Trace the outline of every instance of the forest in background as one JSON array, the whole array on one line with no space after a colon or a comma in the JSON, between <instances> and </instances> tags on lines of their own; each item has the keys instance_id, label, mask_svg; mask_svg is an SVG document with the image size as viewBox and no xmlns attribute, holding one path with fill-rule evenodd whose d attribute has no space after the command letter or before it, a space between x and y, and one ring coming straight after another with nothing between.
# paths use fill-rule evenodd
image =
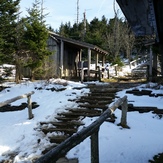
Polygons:
<instances>
[{"instance_id":1,"label":"forest in background","mask_svg":"<svg viewBox=\"0 0 163 163\"><path fill-rule=\"evenodd\" d=\"M47 47L47 40L49 36L49 30L54 31L53 27L48 27L46 24L46 14L44 14L44 9L43 4L41 0L35 0L31 9L27 9L28 16L24 17L20 17L19 6L20 0L2 0L0 7L0 65L6 63L15 65L16 69L16 75L15 80L18 84L22 77L22 68L26 68L30 69L31 73L31 80L37 76L42 76L50 69L44 69L44 65L47 59L51 54ZM108 52L107 62L121 66L123 65L122 59L124 58L128 59L128 63L145 52L147 48L143 46L143 41L147 38L141 37L136 38L126 20L118 17L118 11L115 11L115 17L109 20L104 16L100 19L95 17L92 21L88 22L86 18L81 22L72 24L69 22L61 25L58 31L55 32L62 36L86 42L100 47Z\"/></svg>"},{"instance_id":2,"label":"forest in background","mask_svg":"<svg viewBox=\"0 0 163 163\"><path fill-rule=\"evenodd\" d=\"M104 16L103 15L101 19L99 19L95 17L92 21L88 22L85 18L82 22L72 24L69 22L62 24L61 25L58 31L54 31L57 33L64 37L86 42L97 46L107 51L108 51L109 54L106 59L109 63L113 64L117 64L121 67L123 65L122 58L128 59L128 63L129 62L136 58L147 50L149 50L143 45L143 41L147 39L146 37L135 37L135 36L126 20L123 19L125 18L119 18L117 13L115 13L115 17L114 18L109 20ZM52 28L49 29L53 31Z\"/></svg>"}]
</instances>

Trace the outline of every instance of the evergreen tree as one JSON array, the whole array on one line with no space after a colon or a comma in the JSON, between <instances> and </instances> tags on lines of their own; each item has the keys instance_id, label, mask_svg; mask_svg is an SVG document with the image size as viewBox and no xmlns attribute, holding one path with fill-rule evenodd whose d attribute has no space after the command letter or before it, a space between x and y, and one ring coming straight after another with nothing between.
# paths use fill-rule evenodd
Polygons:
<instances>
[{"instance_id":1,"label":"evergreen tree","mask_svg":"<svg viewBox=\"0 0 163 163\"><path fill-rule=\"evenodd\" d=\"M27 10L29 15L25 24L25 29L26 29L24 37L24 41L26 48L28 51L28 56L27 65L31 70L31 78L33 81L35 73L43 64L45 60L51 53L47 48L47 41L49 34L44 21L45 15L42 14L42 7L40 10L40 2L37 0L35 0L35 1L32 8Z\"/></svg>"},{"instance_id":2,"label":"evergreen tree","mask_svg":"<svg viewBox=\"0 0 163 163\"><path fill-rule=\"evenodd\" d=\"M13 54L15 51L16 46L15 42L16 34L16 21L17 19L19 6L20 0L1 0L0 9L0 63L13 63L13 58L14 60Z\"/></svg>"},{"instance_id":3,"label":"evergreen tree","mask_svg":"<svg viewBox=\"0 0 163 163\"><path fill-rule=\"evenodd\" d=\"M16 47L14 55L13 53L14 57L14 63L16 68L15 81L17 83L19 83L22 78L22 69L24 65L25 62L26 64L27 49L25 49L24 40L23 41L24 37L24 32L25 34L24 26L25 18L21 18L19 21L19 18L18 18L16 30L16 36L15 41Z\"/></svg>"}]
</instances>

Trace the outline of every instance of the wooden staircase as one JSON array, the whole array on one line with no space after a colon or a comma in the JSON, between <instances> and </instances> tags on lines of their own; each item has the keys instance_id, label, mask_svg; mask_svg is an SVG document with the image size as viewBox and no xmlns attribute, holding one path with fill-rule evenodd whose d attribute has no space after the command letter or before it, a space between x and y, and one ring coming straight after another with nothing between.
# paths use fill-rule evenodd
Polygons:
<instances>
[{"instance_id":1,"label":"wooden staircase","mask_svg":"<svg viewBox=\"0 0 163 163\"><path fill-rule=\"evenodd\" d=\"M75 101L78 105L78 107L74 108L66 108L64 112L58 113L56 117L55 116L55 121L47 122L40 122L40 130L46 135L44 136L48 135L49 142L52 143L52 146L47 148L43 151L41 152L44 154L59 144L72 135L77 132L79 127L84 125L85 124L81 121L86 117L93 117L100 116L102 112L106 110L108 107L107 105L114 101L115 95L115 93L119 90L116 88L112 88L112 86L108 84L104 85L106 86L100 85L89 84L86 86L90 89L90 93L89 93L85 96L83 96L79 99L72 100ZM113 117L110 117L110 122L114 122Z\"/></svg>"},{"instance_id":2,"label":"wooden staircase","mask_svg":"<svg viewBox=\"0 0 163 163\"><path fill-rule=\"evenodd\" d=\"M141 83L135 83L132 85L130 85L126 83L117 83L112 84L104 84L100 85L92 84L88 84L87 87L91 90L89 91L91 92L84 96L83 95L80 99L76 99L72 100L75 101L78 105L78 107L74 108L66 108L64 112L59 112L55 118L55 121L47 122L40 122L40 128L43 133L48 136L49 140L49 141L52 145L48 148L41 152L44 154L61 143L66 139L78 131L79 127L84 125L85 124L81 121L86 117L94 117L99 116L107 109L109 104L113 102L116 96L116 92L122 90L124 87L124 89L139 85ZM144 112L153 111L153 113L158 114L163 114L163 111L158 109L154 107L146 107L142 108L133 106L134 105L129 104L128 107L128 111L135 111ZM151 96L151 91L140 91L136 90L132 90L125 93L136 93L136 94L140 93ZM112 122L114 123L116 118L114 114L108 118L107 120L108 122ZM63 163L68 163L68 162L73 163L73 162L65 158L61 158L61 160L68 160ZM72 160L76 163L78 163L77 159ZM56 163L62 163L64 162L58 160L58 162Z\"/></svg>"}]
</instances>

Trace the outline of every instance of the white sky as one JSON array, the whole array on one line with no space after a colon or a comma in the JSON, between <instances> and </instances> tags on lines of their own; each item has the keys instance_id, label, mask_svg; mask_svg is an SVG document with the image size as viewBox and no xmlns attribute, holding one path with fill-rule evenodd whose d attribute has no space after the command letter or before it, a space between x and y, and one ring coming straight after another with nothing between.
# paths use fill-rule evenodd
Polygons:
<instances>
[{"instance_id":1,"label":"white sky","mask_svg":"<svg viewBox=\"0 0 163 163\"><path fill-rule=\"evenodd\" d=\"M44 0L44 8L46 9L45 12L48 13L49 13L46 20L47 24L50 24L54 29L58 29L60 27L61 23L71 22L71 24L74 24L77 20L77 0ZM81 22L83 18L83 13L86 12L86 17L88 21L94 20L92 19L96 17L100 19L104 14L106 18L109 19L114 17L113 4L114 0L95 0L91 1L85 0L79 0L79 22ZM33 4L34 0L21 0L20 6L20 10L21 10L23 15L27 15L26 10L27 9L32 7L32 2Z\"/></svg>"}]
</instances>

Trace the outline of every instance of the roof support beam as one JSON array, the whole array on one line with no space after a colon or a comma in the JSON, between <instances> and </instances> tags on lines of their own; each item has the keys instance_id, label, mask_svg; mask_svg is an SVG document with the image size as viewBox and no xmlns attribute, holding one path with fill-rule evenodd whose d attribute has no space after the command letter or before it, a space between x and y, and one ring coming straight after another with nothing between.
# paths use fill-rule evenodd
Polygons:
<instances>
[{"instance_id":1,"label":"roof support beam","mask_svg":"<svg viewBox=\"0 0 163 163\"><path fill-rule=\"evenodd\" d=\"M95 65L95 69L97 70L99 58L99 54L97 53L96 52L96 56Z\"/></svg>"},{"instance_id":2,"label":"roof support beam","mask_svg":"<svg viewBox=\"0 0 163 163\"><path fill-rule=\"evenodd\" d=\"M159 46L159 50L161 63L161 74L163 77L163 44L160 43Z\"/></svg>"},{"instance_id":3,"label":"roof support beam","mask_svg":"<svg viewBox=\"0 0 163 163\"><path fill-rule=\"evenodd\" d=\"M61 79L63 75L63 63L64 49L64 43L62 39L61 41L61 49L60 62L60 75Z\"/></svg>"},{"instance_id":4,"label":"roof support beam","mask_svg":"<svg viewBox=\"0 0 163 163\"><path fill-rule=\"evenodd\" d=\"M88 72L87 73L89 79L90 76L90 70L91 58L91 50L92 49L88 48Z\"/></svg>"}]
</instances>

